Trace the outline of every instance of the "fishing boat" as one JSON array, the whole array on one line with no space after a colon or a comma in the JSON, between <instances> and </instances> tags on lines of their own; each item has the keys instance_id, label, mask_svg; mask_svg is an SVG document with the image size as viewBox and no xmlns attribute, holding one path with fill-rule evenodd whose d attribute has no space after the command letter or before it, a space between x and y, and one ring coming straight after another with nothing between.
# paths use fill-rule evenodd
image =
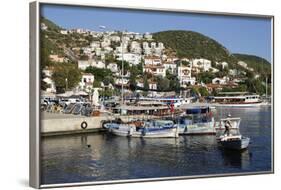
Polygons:
<instances>
[{"instance_id":1,"label":"fishing boat","mask_svg":"<svg viewBox=\"0 0 281 190\"><path fill-rule=\"evenodd\" d=\"M224 135L219 138L219 142L223 148L227 149L238 150L242 150L247 148L250 142L250 138L249 137L245 137L241 135L230 135L228 136Z\"/></svg>"},{"instance_id":2,"label":"fishing boat","mask_svg":"<svg viewBox=\"0 0 281 190\"><path fill-rule=\"evenodd\" d=\"M215 123L214 118L210 109L207 105L202 107L196 107L186 108L185 113L185 114L180 117L179 117L174 120L177 124L179 128L179 134L184 135L191 135L212 134L216 134Z\"/></svg>"},{"instance_id":3,"label":"fishing boat","mask_svg":"<svg viewBox=\"0 0 281 190\"><path fill-rule=\"evenodd\" d=\"M263 105L263 103L259 95L255 94L249 94L246 92L223 92L219 94L223 96L219 96L213 97L213 99L212 104L213 102L216 107L257 107Z\"/></svg>"},{"instance_id":4,"label":"fishing boat","mask_svg":"<svg viewBox=\"0 0 281 190\"><path fill-rule=\"evenodd\" d=\"M177 138L178 136L178 130L176 126L175 127L172 121L167 121L153 120L151 121L144 122L140 122L137 124L136 122L122 123L107 123L104 125L107 130L111 133L118 136L128 137L145 138Z\"/></svg>"}]
</instances>

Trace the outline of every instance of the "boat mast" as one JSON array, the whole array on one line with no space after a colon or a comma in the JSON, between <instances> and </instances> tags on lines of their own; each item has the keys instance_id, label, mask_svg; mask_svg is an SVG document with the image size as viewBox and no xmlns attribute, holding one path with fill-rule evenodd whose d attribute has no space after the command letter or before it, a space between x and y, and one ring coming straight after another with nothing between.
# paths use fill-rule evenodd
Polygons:
<instances>
[{"instance_id":1,"label":"boat mast","mask_svg":"<svg viewBox=\"0 0 281 190\"><path fill-rule=\"evenodd\" d=\"M122 64L121 75L122 79L122 83L121 87L122 85L121 90L121 105L123 105L124 101L124 94L123 96L124 90L123 84L124 82L123 78L124 72L124 58L123 43L123 30L121 33L121 45L122 59Z\"/></svg>"},{"instance_id":2,"label":"boat mast","mask_svg":"<svg viewBox=\"0 0 281 190\"><path fill-rule=\"evenodd\" d=\"M180 99L182 96L182 88L181 90L182 84L182 60L180 63Z\"/></svg>"},{"instance_id":3,"label":"boat mast","mask_svg":"<svg viewBox=\"0 0 281 190\"><path fill-rule=\"evenodd\" d=\"M268 95L267 92L268 94L267 90L268 91L267 87L268 89L267 84L268 86L267 82L268 84L268 77L266 75L266 85L265 83L266 89L266 100Z\"/></svg>"}]
</instances>

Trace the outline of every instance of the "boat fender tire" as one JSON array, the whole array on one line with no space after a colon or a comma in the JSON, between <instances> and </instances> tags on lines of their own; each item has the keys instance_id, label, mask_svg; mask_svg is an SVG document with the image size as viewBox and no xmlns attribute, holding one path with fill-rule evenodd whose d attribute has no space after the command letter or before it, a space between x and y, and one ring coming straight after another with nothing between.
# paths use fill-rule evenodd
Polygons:
<instances>
[{"instance_id":1,"label":"boat fender tire","mask_svg":"<svg viewBox=\"0 0 281 190\"><path fill-rule=\"evenodd\" d=\"M82 129L86 129L88 125L86 121L84 121L81 123L81 127Z\"/></svg>"}]
</instances>

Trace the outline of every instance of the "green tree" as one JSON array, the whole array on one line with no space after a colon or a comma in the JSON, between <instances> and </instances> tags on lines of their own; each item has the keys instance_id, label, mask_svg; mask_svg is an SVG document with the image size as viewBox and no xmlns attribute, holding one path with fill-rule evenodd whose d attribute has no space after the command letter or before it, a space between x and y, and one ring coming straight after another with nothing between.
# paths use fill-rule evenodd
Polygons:
<instances>
[{"instance_id":1,"label":"green tree","mask_svg":"<svg viewBox=\"0 0 281 190\"><path fill-rule=\"evenodd\" d=\"M199 92L201 96L208 96L209 94L208 90L204 87L200 87L198 90L198 92Z\"/></svg>"},{"instance_id":2,"label":"green tree","mask_svg":"<svg viewBox=\"0 0 281 190\"><path fill-rule=\"evenodd\" d=\"M166 78L161 77L157 77L157 89L160 91L168 91L170 88L170 81Z\"/></svg>"},{"instance_id":3,"label":"green tree","mask_svg":"<svg viewBox=\"0 0 281 190\"><path fill-rule=\"evenodd\" d=\"M210 83L211 83L213 78L215 78L215 75L211 72L203 72L198 74L197 73L196 77L198 81L201 81L205 83L205 84Z\"/></svg>"},{"instance_id":4,"label":"green tree","mask_svg":"<svg viewBox=\"0 0 281 190\"><path fill-rule=\"evenodd\" d=\"M77 86L79 82L81 79L81 74L77 67L75 65L71 64L58 64L54 66L54 71L52 77L53 81L54 81L58 92L65 92L66 89L71 89L76 86Z\"/></svg>"},{"instance_id":5,"label":"green tree","mask_svg":"<svg viewBox=\"0 0 281 190\"><path fill-rule=\"evenodd\" d=\"M101 86L101 82L95 79L93 85L94 88L100 88Z\"/></svg>"},{"instance_id":6,"label":"green tree","mask_svg":"<svg viewBox=\"0 0 281 190\"><path fill-rule=\"evenodd\" d=\"M181 91L180 90L180 83L177 77L175 77L169 80L170 81L169 84L169 90L177 92Z\"/></svg>"},{"instance_id":7,"label":"green tree","mask_svg":"<svg viewBox=\"0 0 281 190\"><path fill-rule=\"evenodd\" d=\"M129 80L130 88L132 91L135 91L137 87L136 78L132 76L131 76Z\"/></svg>"},{"instance_id":8,"label":"green tree","mask_svg":"<svg viewBox=\"0 0 281 190\"><path fill-rule=\"evenodd\" d=\"M124 71L124 76L130 69L130 65L127 61L123 61L123 63L124 69L123 67ZM122 70L122 61L117 60L119 61L116 62L120 71Z\"/></svg>"},{"instance_id":9,"label":"green tree","mask_svg":"<svg viewBox=\"0 0 281 190\"><path fill-rule=\"evenodd\" d=\"M95 78L95 80L101 81L105 80L103 79L107 77L109 78L112 78L112 74L111 70L108 69L98 68L90 66L91 67L87 67L85 71L85 72L93 74ZM112 82L112 79L111 80Z\"/></svg>"},{"instance_id":10,"label":"green tree","mask_svg":"<svg viewBox=\"0 0 281 190\"><path fill-rule=\"evenodd\" d=\"M146 75L144 75L144 90L149 90L149 86L148 79Z\"/></svg>"},{"instance_id":11,"label":"green tree","mask_svg":"<svg viewBox=\"0 0 281 190\"><path fill-rule=\"evenodd\" d=\"M113 63L117 61L116 60L113 55L112 53L108 54L105 54L105 61L106 67L109 63Z\"/></svg>"},{"instance_id":12,"label":"green tree","mask_svg":"<svg viewBox=\"0 0 281 190\"><path fill-rule=\"evenodd\" d=\"M50 66L52 64L49 58L50 53L49 52L46 48L43 47L39 50L41 50L40 53L40 68L43 69L47 66Z\"/></svg>"}]
</instances>

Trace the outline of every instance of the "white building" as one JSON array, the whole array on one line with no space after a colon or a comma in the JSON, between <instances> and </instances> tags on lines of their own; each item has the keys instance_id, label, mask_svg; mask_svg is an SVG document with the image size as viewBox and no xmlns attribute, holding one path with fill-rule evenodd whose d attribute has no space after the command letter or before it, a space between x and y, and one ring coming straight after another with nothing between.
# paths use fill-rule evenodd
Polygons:
<instances>
[{"instance_id":1,"label":"white building","mask_svg":"<svg viewBox=\"0 0 281 190\"><path fill-rule=\"evenodd\" d=\"M95 51L95 55L100 56L102 51L101 48L96 48Z\"/></svg>"},{"instance_id":2,"label":"white building","mask_svg":"<svg viewBox=\"0 0 281 190\"><path fill-rule=\"evenodd\" d=\"M142 46L143 44L143 48L150 48L149 45L149 43L147 42L143 42Z\"/></svg>"},{"instance_id":3,"label":"white building","mask_svg":"<svg viewBox=\"0 0 281 190\"><path fill-rule=\"evenodd\" d=\"M126 61L131 65L138 65L141 61L141 56L140 54L128 53L123 53L123 57L124 61ZM118 57L117 60L122 61L122 54L117 54Z\"/></svg>"},{"instance_id":4,"label":"white building","mask_svg":"<svg viewBox=\"0 0 281 190\"><path fill-rule=\"evenodd\" d=\"M67 35L68 33L68 31L66 30L60 30L60 33L64 35Z\"/></svg>"},{"instance_id":5,"label":"white building","mask_svg":"<svg viewBox=\"0 0 281 190\"><path fill-rule=\"evenodd\" d=\"M118 45L115 50L116 54L122 53L122 43L119 47ZM128 44L127 43L123 43L123 53L127 53L128 51Z\"/></svg>"},{"instance_id":6,"label":"white building","mask_svg":"<svg viewBox=\"0 0 281 190\"><path fill-rule=\"evenodd\" d=\"M239 75L239 71L236 69L230 69L229 72L230 75L235 76Z\"/></svg>"},{"instance_id":7,"label":"white building","mask_svg":"<svg viewBox=\"0 0 281 190\"><path fill-rule=\"evenodd\" d=\"M225 76L222 78L216 78L212 79L212 83L215 84L227 84L229 82L229 78Z\"/></svg>"},{"instance_id":8,"label":"white building","mask_svg":"<svg viewBox=\"0 0 281 190\"><path fill-rule=\"evenodd\" d=\"M118 72L118 65L115 63L110 63L106 66L108 67L106 68L112 70L110 71L114 73Z\"/></svg>"},{"instance_id":9,"label":"white building","mask_svg":"<svg viewBox=\"0 0 281 190\"><path fill-rule=\"evenodd\" d=\"M76 29L74 29L74 32L81 34L85 34L85 33L89 32L89 30L80 28Z\"/></svg>"},{"instance_id":10,"label":"white building","mask_svg":"<svg viewBox=\"0 0 281 190\"><path fill-rule=\"evenodd\" d=\"M238 61L238 65L243 66L241 67L247 68L247 63L246 63L242 61Z\"/></svg>"},{"instance_id":11,"label":"white building","mask_svg":"<svg viewBox=\"0 0 281 190\"><path fill-rule=\"evenodd\" d=\"M78 60L78 67L79 69L84 70L88 67L91 66L91 62L88 60Z\"/></svg>"},{"instance_id":12,"label":"white building","mask_svg":"<svg viewBox=\"0 0 281 190\"><path fill-rule=\"evenodd\" d=\"M154 49L158 46L157 45L156 42L151 42L150 47Z\"/></svg>"},{"instance_id":13,"label":"white building","mask_svg":"<svg viewBox=\"0 0 281 190\"><path fill-rule=\"evenodd\" d=\"M192 65L193 67L203 69L203 71L208 71L212 68L211 65L211 61L206 59L200 58L202 59L194 59L190 62L192 62Z\"/></svg>"},{"instance_id":14,"label":"white building","mask_svg":"<svg viewBox=\"0 0 281 190\"><path fill-rule=\"evenodd\" d=\"M163 51L161 48L156 48L154 49L153 50L153 54L157 56L161 56Z\"/></svg>"},{"instance_id":15,"label":"white building","mask_svg":"<svg viewBox=\"0 0 281 190\"><path fill-rule=\"evenodd\" d=\"M102 68L101 69L105 68L105 63L103 61L97 60L99 61L92 60L91 62L91 66L98 68Z\"/></svg>"},{"instance_id":16,"label":"white building","mask_svg":"<svg viewBox=\"0 0 281 190\"><path fill-rule=\"evenodd\" d=\"M152 55L153 52L151 48L147 47L149 48L143 48L143 51L146 56Z\"/></svg>"},{"instance_id":17,"label":"white building","mask_svg":"<svg viewBox=\"0 0 281 190\"><path fill-rule=\"evenodd\" d=\"M160 76L165 77L166 75L166 70L164 66L162 65L145 65L143 68L143 72L150 73L155 76Z\"/></svg>"},{"instance_id":18,"label":"white building","mask_svg":"<svg viewBox=\"0 0 281 190\"><path fill-rule=\"evenodd\" d=\"M98 41L93 41L90 45L90 47L94 49L99 48L100 48L100 42Z\"/></svg>"},{"instance_id":19,"label":"white building","mask_svg":"<svg viewBox=\"0 0 281 190\"><path fill-rule=\"evenodd\" d=\"M136 40L140 40L144 37L143 36L142 34L137 34L139 33L135 34L134 39Z\"/></svg>"},{"instance_id":20,"label":"white building","mask_svg":"<svg viewBox=\"0 0 281 190\"><path fill-rule=\"evenodd\" d=\"M123 82L123 85L127 85L129 83L129 79L124 77L122 81L122 78L119 78L115 79L115 84L118 85L122 85Z\"/></svg>"},{"instance_id":21,"label":"white building","mask_svg":"<svg viewBox=\"0 0 281 190\"><path fill-rule=\"evenodd\" d=\"M52 71L48 69L44 69L42 72L45 74L45 78L43 78L43 81L47 83L48 87L45 91L48 92L52 93L56 93L56 89L55 84L51 77L52 77L53 72Z\"/></svg>"},{"instance_id":22,"label":"white building","mask_svg":"<svg viewBox=\"0 0 281 190\"><path fill-rule=\"evenodd\" d=\"M161 42L158 43L158 48L163 49L165 48L163 43Z\"/></svg>"},{"instance_id":23,"label":"white building","mask_svg":"<svg viewBox=\"0 0 281 190\"><path fill-rule=\"evenodd\" d=\"M101 47L104 47L102 48L107 47L111 45L111 40L109 38L105 38L101 43Z\"/></svg>"},{"instance_id":24,"label":"white building","mask_svg":"<svg viewBox=\"0 0 281 190\"><path fill-rule=\"evenodd\" d=\"M148 86L149 90L157 90L157 82L149 80L148 81ZM144 84L143 79L140 79L136 81L136 85L141 88L144 88Z\"/></svg>"},{"instance_id":25,"label":"white building","mask_svg":"<svg viewBox=\"0 0 281 190\"><path fill-rule=\"evenodd\" d=\"M105 53L111 53L113 50L113 48L109 47L105 47L104 50Z\"/></svg>"},{"instance_id":26,"label":"white building","mask_svg":"<svg viewBox=\"0 0 281 190\"><path fill-rule=\"evenodd\" d=\"M92 48L88 47L83 47L82 49L84 54L89 55L87 56L91 56L92 52Z\"/></svg>"},{"instance_id":27,"label":"white building","mask_svg":"<svg viewBox=\"0 0 281 190\"><path fill-rule=\"evenodd\" d=\"M162 61L160 57L158 56L145 56L144 59L144 64L147 65L161 65L162 63Z\"/></svg>"},{"instance_id":28,"label":"white building","mask_svg":"<svg viewBox=\"0 0 281 190\"><path fill-rule=\"evenodd\" d=\"M164 62L163 65L167 71L168 71L173 74L176 74L177 70L177 65L175 63L171 62Z\"/></svg>"},{"instance_id":29,"label":"white building","mask_svg":"<svg viewBox=\"0 0 281 190\"><path fill-rule=\"evenodd\" d=\"M142 53L142 49L139 42L133 41L132 40L130 47L130 51L133 53L141 54Z\"/></svg>"},{"instance_id":30,"label":"white building","mask_svg":"<svg viewBox=\"0 0 281 190\"><path fill-rule=\"evenodd\" d=\"M101 61L97 61L90 59L88 60L78 60L78 68L82 70L84 70L88 67L90 66L100 68L105 68L105 63Z\"/></svg>"},{"instance_id":31,"label":"white building","mask_svg":"<svg viewBox=\"0 0 281 190\"><path fill-rule=\"evenodd\" d=\"M140 47L140 43L136 41L132 41L130 47L131 49L138 48Z\"/></svg>"},{"instance_id":32,"label":"white building","mask_svg":"<svg viewBox=\"0 0 281 190\"><path fill-rule=\"evenodd\" d=\"M121 40L121 38L119 36L115 35L111 36L110 35L110 40L114 42L120 42Z\"/></svg>"},{"instance_id":33,"label":"white building","mask_svg":"<svg viewBox=\"0 0 281 190\"><path fill-rule=\"evenodd\" d=\"M178 69L178 78L182 86L183 85L194 85L196 81L196 78L191 76L191 67L189 66L179 66Z\"/></svg>"},{"instance_id":34,"label":"white building","mask_svg":"<svg viewBox=\"0 0 281 190\"><path fill-rule=\"evenodd\" d=\"M43 30L47 30L48 28L46 24L45 23L41 23L40 27L42 31Z\"/></svg>"},{"instance_id":35,"label":"white building","mask_svg":"<svg viewBox=\"0 0 281 190\"><path fill-rule=\"evenodd\" d=\"M153 38L152 34L151 34L147 32L144 34L144 38L146 38L148 40L152 40L152 36Z\"/></svg>"},{"instance_id":36,"label":"white building","mask_svg":"<svg viewBox=\"0 0 281 190\"><path fill-rule=\"evenodd\" d=\"M162 59L164 59L168 62L175 62L179 60L179 58L175 56L164 56L164 58Z\"/></svg>"},{"instance_id":37,"label":"white building","mask_svg":"<svg viewBox=\"0 0 281 190\"><path fill-rule=\"evenodd\" d=\"M222 67L223 69L227 67L228 67L228 63L226 62L216 62L216 65L222 65Z\"/></svg>"},{"instance_id":38,"label":"white building","mask_svg":"<svg viewBox=\"0 0 281 190\"><path fill-rule=\"evenodd\" d=\"M81 81L79 83L79 88L82 90L91 91L89 90L93 89L94 77L94 75L90 73L83 73L82 76Z\"/></svg>"}]
</instances>

